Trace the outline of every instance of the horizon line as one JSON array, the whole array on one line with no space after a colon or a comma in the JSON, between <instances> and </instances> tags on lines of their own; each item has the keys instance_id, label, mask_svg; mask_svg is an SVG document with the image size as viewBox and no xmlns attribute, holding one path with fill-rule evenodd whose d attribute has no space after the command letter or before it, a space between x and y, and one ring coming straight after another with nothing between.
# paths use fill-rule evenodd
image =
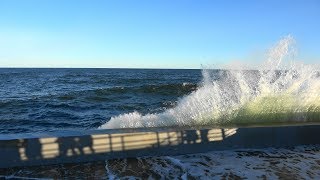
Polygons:
<instances>
[{"instance_id":1,"label":"horizon line","mask_svg":"<svg viewBox=\"0 0 320 180\"><path fill-rule=\"evenodd\" d=\"M0 65L0 69L156 69L164 69L181 70L200 70L203 68L167 68L161 67L157 68L153 67L19 67L21 66L13 67L1 67Z\"/></svg>"}]
</instances>

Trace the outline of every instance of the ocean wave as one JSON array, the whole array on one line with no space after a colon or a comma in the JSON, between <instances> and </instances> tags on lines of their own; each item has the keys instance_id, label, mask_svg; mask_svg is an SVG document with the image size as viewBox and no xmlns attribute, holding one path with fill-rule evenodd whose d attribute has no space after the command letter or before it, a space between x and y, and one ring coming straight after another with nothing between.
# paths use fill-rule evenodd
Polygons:
<instances>
[{"instance_id":1,"label":"ocean wave","mask_svg":"<svg viewBox=\"0 0 320 180\"><path fill-rule=\"evenodd\" d=\"M38 94L37 96L31 95L27 96L7 97L3 97L0 101L0 107L4 108L11 106L18 106L27 104L31 104L39 102L47 102L46 107L69 108L74 108L80 104L78 103L75 105L70 105L66 103L61 103L56 106L54 100L58 100L62 102L67 101L74 101L80 99L92 102L110 102L117 101L117 98L124 96L128 97L132 94L137 94L138 93L142 95L144 94L159 95L178 96L188 94L197 89L197 84L191 83L173 83L171 84L148 85L132 86L120 86L101 88L90 89L78 90L71 91L67 93L58 92L54 92L50 94L46 93L42 94Z\"/></svg>"},{"instance_id":2,"label":"ocean wave","mask_svg":"<svg viewBox=\"0 0 320 180\"><path fill-rule=\"evenodd\" d=\"M169 179L282 179L286 178L291 179L316 179L320 178L320 173L318 169L320 154L320 145L312 146L300 146L288 149L280 148L253 149L231 150L217 151L185 155L152 157L133 158L121 159L107 160L105 166L108 176L114 179L142 179Z\"/></svg>"},{"instance_id":3,"label":"ocean wave","mask_svg":"<svg viewBox=\"0 0 320 180\"><path fill-rule=\"evenodd\" d=\"M116 100L115 97L120 95L123 96L128 96L129 94L136 93L144 94L161 95L168 95L175 96L184 95L190 93L196 89L198 85L193 83L178 83L174 84L164 84L152 85L130 86L119 86L103 88L91 89L76 91L71 92L66 94L56 95L51 95L61 100L73 100L80 97L84 97L86 99L94 101L111 101Z\"/></svg>"},{"instance_id":4,"label":"ocean wave","mask_svg":"<svg viewBox=\"0 0 320 180\"><path fill-rule=\"evenodd\" d=\"M279 41L274 47L270 49L268 59L261 64L259 68L255 71L242 70L238 67L219 71L219 78L215 75L217 71L209 68L202 70L203 77L203 81L200 87L189 95L179 100L176 106L161 113L148 114L144 115L136 111L131 113L123 114L113 117L99 128L129 128L144 127L179 126L227 125L279 123L302 122L320 122L320 90L319 65L309 65L298 63L288 59L294 48L291 46L294 40L291 36L287 36ZM154 88L152 86L145 89L151 92ZM161 87L166 90L172 87Z\"/></svg>"}]
</instances>

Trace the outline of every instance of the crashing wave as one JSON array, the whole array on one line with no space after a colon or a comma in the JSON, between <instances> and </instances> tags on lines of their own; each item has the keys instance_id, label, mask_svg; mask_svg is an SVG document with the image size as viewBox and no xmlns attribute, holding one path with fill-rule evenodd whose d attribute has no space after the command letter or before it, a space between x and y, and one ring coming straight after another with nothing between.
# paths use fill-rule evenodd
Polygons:
<instances>
[{"instance_id":1,"label":"crashing wave","mask_svg":"<svg viewBox=\"0 0 320 180\"><path fill-rule=\"evenodd\" d=\"M291 36L287 36L282 39L269 51L267 60L260 65L256 70L243 70L240 68L232 68L224 70L202 69L203 81L200 87L189 95L180 99L176 106L161 113L143 115L138 112L134 112L113 117L99 128L126 128L176 126L200 126L204 125L247 124L259 124L297 122L311 122L320 121L320 78L319 65L309 65L296 62L292 60L292 56L295 52L293 46L294 40Z\"/></svg>"}]
</instances>

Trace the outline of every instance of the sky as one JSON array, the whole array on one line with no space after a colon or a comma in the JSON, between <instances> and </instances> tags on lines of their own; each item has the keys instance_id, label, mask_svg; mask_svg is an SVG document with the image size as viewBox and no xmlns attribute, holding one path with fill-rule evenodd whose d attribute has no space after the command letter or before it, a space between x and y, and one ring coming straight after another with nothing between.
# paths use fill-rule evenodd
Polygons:
<instances>
[{"instance_id":1,"label":"sky","mask_svg":"<svg viewBox=\"0 0 320 180\"><path fill-rule=\"evenodd\" d=\"M297 42L298 58L307 63L320 63L320 0L302 0L298 1L290 0L241 1L225 0L121 0L0 0L0 67L100 67L123 68L200 68L202 64L225 64L235 61L260 61L260 55L283 37L289 34L293 36Z\"/></svg>"}]
</instances>

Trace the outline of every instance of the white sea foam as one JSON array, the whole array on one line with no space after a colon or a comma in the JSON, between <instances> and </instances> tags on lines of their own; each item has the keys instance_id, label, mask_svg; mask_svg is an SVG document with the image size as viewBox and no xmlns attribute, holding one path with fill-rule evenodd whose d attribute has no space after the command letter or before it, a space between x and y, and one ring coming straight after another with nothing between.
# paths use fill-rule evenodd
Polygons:
<instances>
[{"instance_id":1,"label":"white sea foam","mask_svg":"<svg viewBox=\"0 0 320 180\"><path fill-rule=\"evenodd\" d=\"M118 179L124 178L139 179L225 179L281 179L285 178L290 179L320 179L319 159L320 155L319 146L315 145L313 146L300 146L288 149L280 148L251 149L216 151L194 154L174 156L169 157L167 156L138 158L125 159L107 160L106 164L107 174L113 169L112 176Z\"/></svg>"},{"instance_id":2,"label":"white sea foam","mask_svg":"<svg viewBox=\"0 0 320 180\"><path fill-rule=\"evenodd\" d=\"M294 40L290 35L283 38L270 49L268 53L268 58L254 71L242 70L238 67L218 71L211 68L205 68L202 70L203 80L200 88L179 100L176 107L167 110L162 113L141 115L138 111L113 117L99 128L125 128L148 127L171 126L191 126L236 123L234 124L246 123L250 123L286 121L319 121L320 107L320 79L319 64L309 65L293 61L295 53L294 44Z\"/></svg>"}]
</instances>

